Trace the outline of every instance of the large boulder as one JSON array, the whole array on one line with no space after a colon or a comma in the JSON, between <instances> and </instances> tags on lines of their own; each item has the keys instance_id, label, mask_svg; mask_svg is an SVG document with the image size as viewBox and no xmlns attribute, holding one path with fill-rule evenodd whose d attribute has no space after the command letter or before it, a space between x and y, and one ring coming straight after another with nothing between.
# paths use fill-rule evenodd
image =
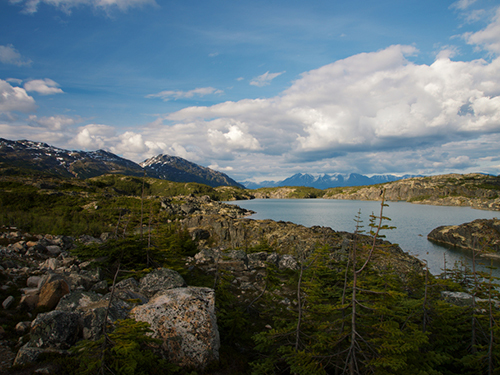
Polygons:
<instances>
[{"instance_id":1,"label":"large boulder","mask_svg":"<svg viewBox=\"0 0 500 375\"><path fill-rule=\"evenodd\" d=\"M75 291L64 296L59 303L56 310L61 311L75 312L80 317L78 321L80 330L84 339L97 340L102 333L103 324L106 317L108 323L112 323L119 319L123 319L127 318L129 312L134 305L125 302L117 298L113 298L111 306L109 302L111 295L109 294L103 297L94 292L79 291Z\"/></svg>"},{"instance_id":2,"label":"large boulder","mask_svg":"<svg viewBox=\"0 0 500 375\"><path fill-rule=\"evenodd\" d=\"M131 315L135 320L149 323L153 333L153 337L163 340L162 349L169 360L183 367L202 369L211 362L218 360L219 356L220 341L215 312L215 295L213 290L209 288L190 287L166 290L163 294L152 299L149 303L136 307L131 311Z\"/></svg>"}]
</instances>

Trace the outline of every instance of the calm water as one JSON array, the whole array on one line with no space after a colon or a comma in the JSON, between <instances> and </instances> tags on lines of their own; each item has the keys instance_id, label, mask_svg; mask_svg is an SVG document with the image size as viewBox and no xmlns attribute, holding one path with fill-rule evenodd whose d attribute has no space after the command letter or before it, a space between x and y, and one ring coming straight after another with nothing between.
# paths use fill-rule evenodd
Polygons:
<instances>
[{"instance_id":1,"label":"calm water","mask_svg":"<svg viewBox=\"0 0 500 375\"><path fill-rule=\"evenodd\" d=\"M457 225L477 219L489 219L500 216L500 211L485 211L462 207L456 207L421 205L402 202L388 202L389 206L384 208L384 215L392 219L387 224L398 228L384 232L387 240L400 245L403 250L428 262L430 271L434 274L438 274L443 271L445 258L448 269L452 268L455 262L464 261L471 264L472 256L470 251L441 247L427 240L427 234L433 229L442 225ZM364 228L368 232L369 214L379 215L381 202L369 201L336 200L324 199L258 199L245 201L228 202L256 212L251 218L256 219L267 219L288 221L309 227L314 225L327 226L337 231L355 232L355 224L354 220L360 210ZM496 261L494 265L499 268L494 274L500 274L500 262ZM490 264L490 260L481 259L480 263Z\"/></svg>"}]
</instances>

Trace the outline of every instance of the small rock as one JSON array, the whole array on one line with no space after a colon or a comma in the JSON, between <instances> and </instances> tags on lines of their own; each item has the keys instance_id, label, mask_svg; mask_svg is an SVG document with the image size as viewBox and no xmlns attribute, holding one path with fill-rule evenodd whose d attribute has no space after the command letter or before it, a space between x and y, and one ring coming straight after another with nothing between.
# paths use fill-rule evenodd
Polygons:
<instances>
[{"instance_id":1,"label":"small rock","mask_svg":"<svg viewBox=\"0 0 500 375\"><path fill-rule=\"evenodd\" d=\"M24 322L19 322L15 327L16 332L19 334L23 335L27 333L27 332L31 327L31 321L22 321Z\"/></svg>"},{"instance_id":2,"label":"small rock","mask_svg":"<svg viewBox=\"0 0 500 375\"><path fill-rule=\"evenodd\" d=\"M13 296L9 296L3 301L2 305L4 309L9 309L12 305L14 303L15 299Z\"/></svg>"}]
</instances>

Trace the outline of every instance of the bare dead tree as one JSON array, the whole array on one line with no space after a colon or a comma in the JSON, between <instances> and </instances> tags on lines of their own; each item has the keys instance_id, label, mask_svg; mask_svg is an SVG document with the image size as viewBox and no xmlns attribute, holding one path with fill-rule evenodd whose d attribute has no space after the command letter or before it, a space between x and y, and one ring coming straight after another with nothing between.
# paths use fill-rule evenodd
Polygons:
<instances>
[{"instance_id":1,"label":"bare dead tree","mask_svg":"<svg viewBox=\"0 0 500 375\"><path fill-rule=\"evenodd\" d=\"M359 365L357 356L360 346L359 342L364 340L357 330L357 318L358 316L357 307L361 305L357 298L358 285L358 278L369 263L376 247L376 242L380 235L380 230L385 229L390 229L390 227L382 224L384 219L389 219L383 216L383 208L386 206L385 201L385 188L382 192L381 210L378 216L371 215L372 222L370 225L373 229L369 232L372 236L372 242L368 252L368 254L362 266L357 270L357 248L358 240L354 241L352 252L352 269L353 273L351 307L351 341L345 364L344 371L352 375L359 374ZM378 219L378 224L375 223L376 219Z\"/></svg>"}]
</instances>

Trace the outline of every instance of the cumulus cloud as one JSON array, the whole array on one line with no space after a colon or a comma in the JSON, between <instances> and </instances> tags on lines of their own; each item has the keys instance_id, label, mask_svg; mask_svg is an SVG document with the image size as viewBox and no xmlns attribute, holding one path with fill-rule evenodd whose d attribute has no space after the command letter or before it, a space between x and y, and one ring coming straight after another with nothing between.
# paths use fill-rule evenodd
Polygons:
<instances>
[{"instance_id":1,"label":"cumulus cloud","mask_svg":"<svg viewBox=\"0 0 500 375\"><path fill-rule=\"evenodd\" d=\"M487 27L479 31L475 32L470 32L463 34L463 38L465 39L468 44L477 46L483 49L496 54L500 54L500 7L498 7L492 20Z\"/></svg>"},{"instance_id":2,"label":"cumulus cloud","mask_svg":"<svg viewBox=\"0 0 500 375\"><path fill-rule=\"evenodd\" d=\"M26 112L30 112L36 109L35 101L32 97L28 95L25 89L19 87L15 87L11 86L8 82L0 79L0 113L7 113L13 111Z\"/></svg>"},{"instance_id":3,"label":"cumulus cloud","mask_svg":"<svg viewBox=\"0 0 500 375\"><path fill-rule=\"evenodd\" d=\"M32 80L25 83L24 87L26 91L36 92L42 95L51 95L56 94L63 93L63 90L59 88L59 84L54 81L50 79L44 79L42 80Z\"/></svg>"},{"instance_id":4,"label":"cumulus cloud","mask_svg":"<svg viewBox=\"0 0 500 375\"><path fill-rule=\"evenodd\" d=\"M125 11L131 8L141 7L147 5L156 5L155 0L9 0L11 4L19 4L23 6L23 12L31 14L36 13L40 4L44 4L56 7L57 8L66 13L71 13L71 9L81 6L88 6L106 11L117 9L121 11Z\"/></svg>"},{"instance_id":5,"label":"cumulus cloud","mask_svg":"<svg viewBox=\"0 0 500 375\"><path fill-rule=\"evenodd\" d=\"M27 66L31 65L32 61L28 59L22 57L20 53L11 45L5 45L7 46L0 45L0 62L6 64L11 64L19 66Z\"/></svg>"},{"instance_id":6,"label":"cumulus cloud","mask_svg":"<svg viewBox=\"0 0 500 375\"><path fill-rule=\"evenodd\" d=\"M208 129L208 139L210 143L215 149L219 149L223 148L227 151L239 151L244 150L253 151L260 150L261 148L259 141L247 132L245 124L238 122L234 124L227 124L225 132L217 129Z\"/></svg>"},{"instance_id":7,"label":"cumulus cloud","mask_svg":"<svg viewBox=\"0 0 500 375\"><path fill-rule=\"evenodd\" d=\"M258 87L262 87L270 84L273 79L284 73L285 73L285 71L277 73L270 73L268 70L267 72L259 76L254 78L250 81L250 85L253 85Z\"/></svg>"},{"instance_id":8,"label":"cumulus cloud","mask_svg":"<svg viewBox=\"0 0 500 375\"><path fill-rule=\"evenodd\" d=\"M467 62L450 60L451 53L440 53L432 64L414 64L409 58L418 53L415 47L396 45L376 52L358 54L305 73L280 95L266 99L247 99L235 102L226 102L211 106L192 106L170 114L164 119L175 123L168 127L168 136L182 144L191 142L197 145L198 154L206 158L226 158L228 165L239 155L239 163L245 157L253 161L272 162L289 163L323 163L325 168L353 168L339 160L362 160L379 157L381 152L402 153L411 150L412 155L401 160L400 172L405 173L403 164L409 167L418 159L420 170L437 166L443 169L476 164L469 154L449 156L449 160L430 161L422 151L463 139L476 139L483 134L500 134L500 58L491 61L477 60ZM371 173L377 173L375 165L365 162ZM210 142L204 144L193 139L200 137ZM387 161L389 165L394 165L395 161Z\"/></svg>"},{"instance_id":9,"label":"cumulus cloud","mask_svg":"<svg viewBox=\"0 0 500 375\"><path fill-rule=\"evenodd\" d=\"M224 92L221 90L219 90L212 87L205 87L203 88L197 88L192 90L186 91L170 91L172 90L164 91L156 94L152 94L145 96L148 98L155 98L157 97L163 99L164 101L168 101L174 99L174 100L186 98L191 98L195 96L203 97L204 96L214 94L221 94Z\"/></svg>"},{"instance_id":10,"label":"cumulus cloud","mask_svg":"<svg viewBox=\"0 0 500 375\"><path fill-rule=\"evenodd\" d=\"M112 145L115 137L115 129L111 126L99 124L89 124L78 128L76 136L69 142L71 144L78 148L89 149L89 150L104 149L108 148L111 143Z\"/></svg>"}]
</instances>

